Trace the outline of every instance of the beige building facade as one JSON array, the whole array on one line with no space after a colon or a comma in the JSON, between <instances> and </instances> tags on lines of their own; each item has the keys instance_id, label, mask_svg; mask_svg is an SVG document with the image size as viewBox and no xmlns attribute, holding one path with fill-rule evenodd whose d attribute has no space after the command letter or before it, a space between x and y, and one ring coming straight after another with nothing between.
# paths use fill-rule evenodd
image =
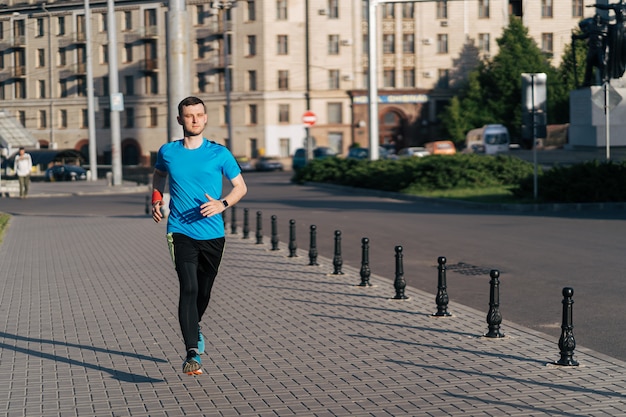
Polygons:
<instances>
[{"instance_id":1,"label":"beige building facade","mask_svg":"<svg viewBox=\"0 0 626 417\"><path fill-rule=\"evenodd\" d=\"M186 1L190 93L205 99L210 120L204 135L229 147L235 155L256 157L262 154L287 158L305 142L306 130L301 117L307 109L314 111L317 120L309 130L317 146L329 146L344 155L353 143L369 146L367 99L368 37L367 0L241 0L225 5L230 9L215 8L215 2L204 0ZM168 140L168 113L177 103L168 103L167 1L115 0L117 45L108 44L107 0L90 1L91 33L86 33L83 0L6 0L0 2L0 108L13 114L38 140L42 147L71 148L88 154L87 58L92 62L98 163L111 164L111 141L109 93L109 53L116 51L120 92L124 95L124 109L120 112L122 164L127 165L152 165L157 149ZM541 49L557 64L579 21L595 13L584 0L460 0L378 3L375 20L378 30L379 142L407 146L438 139L439 116L458 84L480 60L498 54L496 42L511 15L520 17ZM229 107L231 118L230 138L227 124ZM91 57L87 57L87 41L91 46ZM226 95L226 83L232 87Z\"/></svg>"}]
</instances>

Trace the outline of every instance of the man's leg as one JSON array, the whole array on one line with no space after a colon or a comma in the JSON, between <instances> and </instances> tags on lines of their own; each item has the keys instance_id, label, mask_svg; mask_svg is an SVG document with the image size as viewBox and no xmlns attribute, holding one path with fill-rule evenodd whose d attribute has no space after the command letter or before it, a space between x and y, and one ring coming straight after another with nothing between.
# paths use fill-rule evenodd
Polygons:
<instances>
[{"instance_id":1,"label":"man's leg","mask_svg":"<svg viewBox=\"0 0 626 417\"><path fill-rule=\"evenodd\" d=\"M25 193L25 177L21 176L18 176L19 190L19 197L22 198L24 197Z\"/></svg>"},{"instance_id":2,"label":"man's leg","mask_svg":"<svg viewBox=\"0 0 626 417\"><path fill-rule=\"evenodd\" d=\"M199 259L198 270L198 287L197 308L199 320L200 322L208 306L213 285L218 272L224 249L225 237L202 242L202 248Z\"/></svg>"},{"instance_id":3,"label":"man's leg","mask_svg":"<svg viewBox=\"0 0 626 417\"><path fill-rule=\"evenodd\" d=\"M197 331L199 316L196 302L198 295L198 278L197 274L198 266L198 249L194 240L181 234L173 234L174 241L175 263L180 285L179 292L179 302L178 311L181 330L187 351L191 349L197 349L198 336Z\"/></svg>"},{"instance_id":4,"label":"man's leg","mask_svg":"<svg viewBox=\"0 0 626 417\"><path fill-rule=\"evenodd\" d=\"M29 175L25 177L24 178L24 196L25 198L28 194L30 185L30 175Z\"/></svg>"}]
</instances>

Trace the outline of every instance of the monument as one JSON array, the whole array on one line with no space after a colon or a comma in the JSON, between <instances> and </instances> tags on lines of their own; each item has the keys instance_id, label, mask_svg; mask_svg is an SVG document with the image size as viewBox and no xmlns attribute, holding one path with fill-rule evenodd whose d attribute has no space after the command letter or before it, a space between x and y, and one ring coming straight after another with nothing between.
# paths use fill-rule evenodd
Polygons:
<instances>
[{"instance_id":1,"label":"monument","mask_svg":"<svg viewBox=\"0 0 626 417\"><path fill-rule=\"evenodd\" d=\"M626 88L621 80L626 68L626 4L621 0L617 3L587 5L586 7L596 7L596 14L591 18L583 19L579 24L581 35L572 35L572 41L580 39L587 41L588 51L583 86L570 93L570 110L569 147L626 146L626 105L621 98L626 96ZM604 11L608 16L603 16L597 11ZM615 80L612 86L610 80ZM612 16L607 14L613 12ZM607 123L609 128L607 133Z\"/></svg>"}]
</instances>

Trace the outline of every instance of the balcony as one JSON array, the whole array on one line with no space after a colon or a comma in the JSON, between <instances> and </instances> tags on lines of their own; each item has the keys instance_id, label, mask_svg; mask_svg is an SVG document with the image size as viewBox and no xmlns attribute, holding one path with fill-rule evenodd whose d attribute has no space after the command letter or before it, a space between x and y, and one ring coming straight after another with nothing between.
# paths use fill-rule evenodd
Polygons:
<instances>
[{"instance_id":1,"label":"balcony","mask_svg":"<svg viewBox=\"0 0 626 417\"><path fill-rule=\"evenodd\" d=\"M13 78L22 78L26 76L26 66L24 65L18 65L16 66L12 66L11 71Z\"/></svg>"},{"instance_id":2,"label":"balcony","mask_svg":"<svg viewBox=\"0 0 626 417\"><path fill-rule=\"evenodd\" d=\"M142 40L155 39L159 37L159 30L158 26L154 25L141 28L139 30L135 30L123 32L124 42L128 44L138 42Z\"/></svg>"},{"instance_id":3,"label":"balcony","mask_svg":"<svg viewBox=\"0 0 626 417\"><path fill-rule=\"evenodd\" d=\"M75 64L69 65L67 67L59 70L59 79L66 79L71 78L77 76L81 76L86 75L86 63L79 63Z\"/></svg>"},{"instance_id":4,"label":"balcony","mask_svg":"<svg viewBox=\"0 0 626 417\"><path fill-rule=\"evenodd\" d=\"M144 72L157 72L159 68L158 61L157 59L145 59L141 60L141 67Z\"/></svg>"},{"instance_id":5,"label":"balcony","mask_svg":"<svg viewBox=\"0 0 626 417\"><path fill-rule=\"evenodd\" d=\"M86 34L78 32L80 33L75 33L68 36L57 37L57 40L59 48L66 48L72 45L77 44L82 44L86 43Z\"/></svg>"}]
</instances>

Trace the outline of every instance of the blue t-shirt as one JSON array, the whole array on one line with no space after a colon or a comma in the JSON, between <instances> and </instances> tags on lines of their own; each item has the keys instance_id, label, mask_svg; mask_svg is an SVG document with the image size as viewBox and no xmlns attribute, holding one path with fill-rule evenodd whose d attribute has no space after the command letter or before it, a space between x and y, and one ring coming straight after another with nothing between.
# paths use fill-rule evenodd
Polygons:
<instances>
[{"instance_id":1,"label":"blue t-shirt","mask_svg":"<svg viewBox=\"0 0 626 417\"><path fill-rule=\"evenodd\" d=\"M169 173L170 207L167 229L167 233L180 233L197 240L207 240L225 236L224 225L222 216L216 215L209 217L202 216L200 212L200 205L208 201L205 194L214 199L220 199L222 195L223 176L231 180L241 173L238 163L226 147L204 139L203 144L195 149L185 149L183 140L179 140L162 145L158 153L155 169Z\"/></svg>"}]
</instances>

